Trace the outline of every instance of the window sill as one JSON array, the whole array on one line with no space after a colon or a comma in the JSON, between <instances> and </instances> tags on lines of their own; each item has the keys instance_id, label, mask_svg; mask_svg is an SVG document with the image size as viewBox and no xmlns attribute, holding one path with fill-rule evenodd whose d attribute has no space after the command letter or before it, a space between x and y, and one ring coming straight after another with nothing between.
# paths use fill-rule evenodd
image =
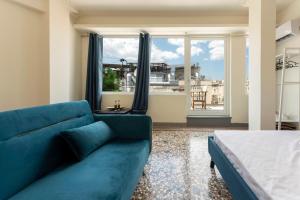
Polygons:
<instances>
[{"instance_id":1,"label":"window sill","mask_svg":"<svg viewBox=\"0 0 300 200\"><path fill-rule=\"evenodd\" d=\"M186 96L186 93L184 92L169 92L171 93L165 92L152 92L148 95L153 96Z\"/></svg>"},{"instance_id":2,"label":"window sill","mask_svg":"<svg viewBox=\"0 0 300 200\"><path fill-rule=\"evenodd\" d=\"M106 91L106 92L101 93L104 95L134 95L134 92L110 92Z\"/></svg>"},{"instance_id":3,"label":"window sill","mask_svg":"<svg viewBox=\"0 0 300 200\"><path fill-rule=\"evenodd\" d=\"M175 92L173 93L169 92L171 93L163 92L152 92L148 94L150 95L148 96L186 96L186 93L184 92ZM102 93L105 97L105 95L127 95L129 96L134 95L134 92L104 92Z\"/></svg>"}]
</instances>

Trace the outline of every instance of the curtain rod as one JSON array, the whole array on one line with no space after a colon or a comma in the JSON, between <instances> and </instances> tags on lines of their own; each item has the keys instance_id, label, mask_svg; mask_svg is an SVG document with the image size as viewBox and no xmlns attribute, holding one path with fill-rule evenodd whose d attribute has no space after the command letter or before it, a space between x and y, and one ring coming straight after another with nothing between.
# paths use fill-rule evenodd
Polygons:
<instances>
[{"instance_id":1,"label":"curtain rod","mask_svg":"<svg viewBox=\"0 0 300 200\"><path fill-rule=\"evenodd\" d=\"M115 34L102 34L95 32L82 33L81 36L84 37L88 37L90 33L94 33L100 35L104 37L104 36L117 37L126 37L139 36L140 33L145 34L149 33L145 31L142 31L138 33L128 34L119 34L121 35ZM183 35L179 35L177 36L181 36ZM176 36L178 35L173 35Z\"/></svg>"},{"instance_id":2,"label":"curtain rod","mask_svg":"<svg viewBox=\"0 0 300 200\"><path fill-rule=\"evenodd\" d=\"M139 34L140 33L132 34L119 34L121 35L115 34L102 34L96 33L104 37L122 37L120 38L125 37L123 38L128 37L135 37L137 36L138 38ZM82 35L81 33L81 37L89 37L89 33L83 33Z\"/></svg>"},{"instance_id":3,"label":"curtain rod","mask_svg":"<svg viewBox=\"0 0 300 200\"><path fill-rule=\"evenodd\" d=\"M232 34L228 33L220 34L198 34L194 33L188 34L166 34L168 33L162 34L158 34L152 33L154 34L148 33L153 37L175 37L173 38L180 37L188 36L195 37L217 37L234 36L248 36L248 34ZM135 32L137 33L127 34L102 34L96 33L104 37L119 38L133 37L137 37L139 36L139 32ZM83 33L81 33L81 37L88 37L89 35L89 33L85 32Z\"/></svg>"}]
</instances>

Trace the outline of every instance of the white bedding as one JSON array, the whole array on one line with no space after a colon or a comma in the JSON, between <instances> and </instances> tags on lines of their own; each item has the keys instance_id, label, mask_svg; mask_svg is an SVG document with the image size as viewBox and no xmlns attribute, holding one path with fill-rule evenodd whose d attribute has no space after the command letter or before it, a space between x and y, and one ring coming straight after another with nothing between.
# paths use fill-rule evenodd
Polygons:
<instances>
[{"instance_id":1,"label":"white bedding","mask_svg":"<svg viewBox=\"0 0 300 200\"><path fill-rule=\"evenodd\" d=\"M287 131L216 131L215 134L215 140L218 145L249 186L259 199L264 200L300 200L300 131L295 132Z\"/></svg>"}]
</instances>

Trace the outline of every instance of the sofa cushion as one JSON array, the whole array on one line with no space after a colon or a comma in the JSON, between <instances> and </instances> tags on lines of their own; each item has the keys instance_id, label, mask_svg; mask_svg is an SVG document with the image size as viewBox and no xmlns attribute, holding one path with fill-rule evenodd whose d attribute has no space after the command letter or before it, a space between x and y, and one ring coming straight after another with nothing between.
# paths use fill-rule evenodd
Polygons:
<instances>
[{"instance_id":1,"label":"sofa cushion","mask_svg":"<svg viewBox=\"0 0 300 200\"><path fill-rule=\"evenodd\" d=\"M87 101L74 102L55 104L4 112L0 112L0 199L6 199L13 195L36 180L54 170L61 165L72 156L67 145L59 135L62 131L86 125L94 122L93 116Z\"/></svg>"},{"instance_id":2,"label":"sofa cushion","mask_svg":"<svg viewBox=\"0 0 300 200\"><path fill-rule=\"evenodd\" d=\"M105 122L101 121L100 121L88 125L77 128L72 129L62 132L62 136L68 144L71 149L77 158L80 160L84 159L84 158L104 144L114 137L113 131L108 126Z\"/></svg>"},{"instance_id":3,"label":"sofa cushion","mask_svg":"<svg viewBox=\"0 0 300 200\"><path fill-rule=\"evenodd\" d=\"M144 166L149 156L149 140L126 140L121 141L114 141L106 144L91 154L85 159L79 162L67 166L58 170L35 182L11 198L13 200L41 199L46 200L69 200L73 199L90 200L113 200L117 199L124 200L129 200L142 174Z\"/></svg>"}]
</instances>

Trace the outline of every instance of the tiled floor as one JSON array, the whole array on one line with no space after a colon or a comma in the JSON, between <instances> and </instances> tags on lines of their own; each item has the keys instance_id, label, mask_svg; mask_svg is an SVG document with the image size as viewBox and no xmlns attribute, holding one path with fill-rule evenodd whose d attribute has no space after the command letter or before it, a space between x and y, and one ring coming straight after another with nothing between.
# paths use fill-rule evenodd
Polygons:
<instances>
[{"instance_id":1,"label":"tiled floor","mask_svg":"<svg viewBox=\"0 0 300 200\"><path fill-rule=\"evenodd\" d=\"M211 170L209 166L210 158L207 148L207 137L214 131L209 129L189 129L182 128L178 129L166 129L154 130L153 135L153 147L151 155L145 169L145 174L141 179L139 184L133 196L133 200L140 199L145 200L162 199L179 200L183 199L186 200L190 199L205 200L230 200L231 197L224 183L217 170Z\"/></svg>"}]
</instances>

